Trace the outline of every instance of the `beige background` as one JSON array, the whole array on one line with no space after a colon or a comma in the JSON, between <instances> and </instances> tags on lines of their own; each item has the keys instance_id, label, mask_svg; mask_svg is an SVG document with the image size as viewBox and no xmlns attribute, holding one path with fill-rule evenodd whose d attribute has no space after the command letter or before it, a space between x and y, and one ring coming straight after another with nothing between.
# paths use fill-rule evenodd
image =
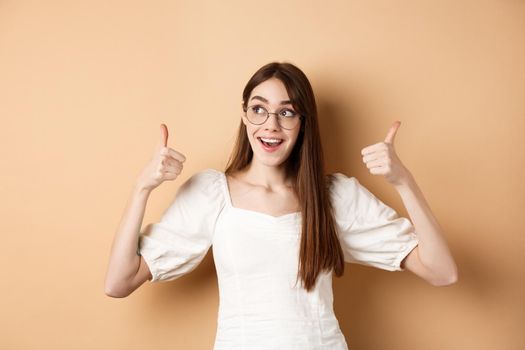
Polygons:
<instances>
[{"instance_id":1,"label":"beige background","mask_svg":"<svg viewBox=\"0 0 525 350\"><path fill-rule=\"evenodd\" d=\"M399 156L415 177L443 229L459 268L459 283L448 287L433 287L410 273L392 272L351 264L342 279L334 279L335 310L351 350L408 349L524 349L525 295L524 265L525 151L525 3L521 1L260 1L256 2L122 1L4 1L0 1L0 77L2 233L0 299L0 349L211 349L215 334L218 291L211 251L198 269L174 282L144 285L126 299L107 298L103 284L110 246L134 180L151 155L160 136L159 123L167 123L170 132L169 145L187 155L184 173L175 181L162 184L150 197L144 224L158 220L181 183L198 170L210 167L224 169L238 126L242 88L254 71L271 60L290 61L303 69L311 81L318 102L328 169L357 177L369 189L403 216L407 215L399 196L383 177L371 175L361 161L360 149L383 140L393 120L402 120L395 144Z\"/></svg>"}]
</instances>

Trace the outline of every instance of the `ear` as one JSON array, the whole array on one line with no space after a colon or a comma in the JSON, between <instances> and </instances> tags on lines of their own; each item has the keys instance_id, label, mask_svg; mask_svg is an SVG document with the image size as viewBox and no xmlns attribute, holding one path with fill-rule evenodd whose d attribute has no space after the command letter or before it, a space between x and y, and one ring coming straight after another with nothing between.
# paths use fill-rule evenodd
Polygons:
<instances>
[{"instance_id":1,"label":"ear","mask_svg":"<svg viewBox=\"0 0 525 350\"><path fill-rule=\"evenodd\" d=\"M244 125L246 125L245 114L246 111L244 109L244 102L245 101L241 100L241 119Z\"/></svg>"}]
</instances>

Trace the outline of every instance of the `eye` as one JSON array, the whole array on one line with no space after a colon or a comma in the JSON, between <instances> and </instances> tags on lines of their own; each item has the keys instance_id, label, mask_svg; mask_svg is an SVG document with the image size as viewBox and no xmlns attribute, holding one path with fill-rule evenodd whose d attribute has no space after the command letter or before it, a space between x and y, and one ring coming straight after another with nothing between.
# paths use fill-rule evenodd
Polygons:
<instances>
[{"instance_id":1,"label":"eye","mask_svg":"<svg viewBox=\"0 0 525 350\"><path fill-rule=\"evenodd\" d=\"M281 116L290 118L295 116L296 114L296 112L292 110L288 109L283 109L280 113Z\"/></svg>"},{"instance_id":2,"label":"eye","mask_svg":"<svg viewBox=\"0 0 525 350\"><path fill-rule=\"evenodd\" d=\"M266 111L262 106L258 105L251 107L252 111L253 111L257 114L265 114L266 112Z\"/></svg>"}]
</instances>

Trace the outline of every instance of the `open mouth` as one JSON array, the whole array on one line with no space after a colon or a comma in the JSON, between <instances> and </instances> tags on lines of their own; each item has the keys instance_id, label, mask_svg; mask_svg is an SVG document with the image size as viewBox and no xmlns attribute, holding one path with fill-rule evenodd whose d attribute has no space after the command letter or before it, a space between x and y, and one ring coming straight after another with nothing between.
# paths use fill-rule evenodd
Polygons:
<instances>
[{"instance_id":1,"label":"open mouth","mask_svg":"<svg viewBox=\"0 0 525 350\"><path fill-rule=\"evenodd\" d=\"M263 145L264 149L269 150L274 150L276 149L282 144L284 140L280 139L269 139L258 137L259 142Z\"/></svg>"}]
</instances>

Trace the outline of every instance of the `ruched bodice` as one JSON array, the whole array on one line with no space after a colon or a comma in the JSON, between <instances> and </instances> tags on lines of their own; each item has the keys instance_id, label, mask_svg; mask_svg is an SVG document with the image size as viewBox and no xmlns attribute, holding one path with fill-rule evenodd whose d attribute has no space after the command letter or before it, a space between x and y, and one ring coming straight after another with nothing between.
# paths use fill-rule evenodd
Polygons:
<instances>
[{"instance_id":1,"label":"ruched bodice","mask_svg":"<svg viewBox=\"0 0 525 350\"><path fill-rule=\"evenodd\" d=\"M152 273L152 282L172 280L192 271L202 260L212 246L219 286L220 300L217 318L218 324L214 350L257 349L313 349L344 350L348 347L333 310L332 273L321 273L312 292L305 292L297 278L299 248L301 229L301 212L275 216L232 206L225 173L213 169L205 169L195 174L181 185L174 200L159 222L148 225L140 235L138 252L143 256ZM354 178L337 172L329 190L337 225L338 233L346 261L393 271L400 271L400 261L419 243L412 224L378 199Z\"/></svg>"}]
</instances>

